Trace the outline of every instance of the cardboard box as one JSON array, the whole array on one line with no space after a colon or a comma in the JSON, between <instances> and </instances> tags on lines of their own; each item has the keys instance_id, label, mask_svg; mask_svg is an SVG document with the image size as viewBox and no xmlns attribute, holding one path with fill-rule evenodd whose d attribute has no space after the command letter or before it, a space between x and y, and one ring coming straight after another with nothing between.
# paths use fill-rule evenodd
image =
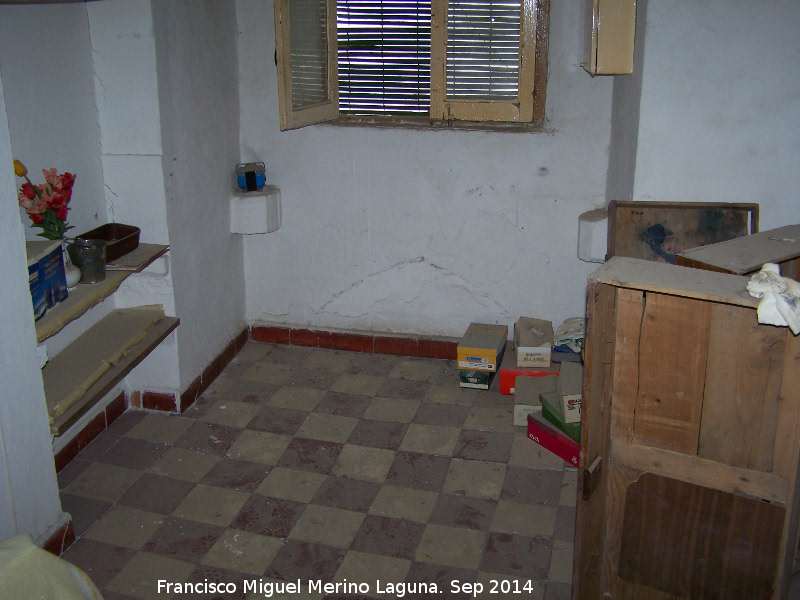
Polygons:
<instances>
[{"instance_id":1,"label":"cardboard box","mask_svg":"<svg viewBox=\"0 0 800 600\"><path fill-rule=\"evenodd\" d=\"M569 362L561 363L560 374L558 380L557 391L563 414L565 423L573 423L580 422L581 418L581 411L583 380L583 368L581 364Z\"/></svg>"},{"instance_id":2,"label":"cardboard box","mask_svg":"<svg viewBox=\"0 0 800 600\"><path fill-rule=\"evenodd\" d=\"M528 420L527 437L544 448L548 450L578 468L579 463L580 445L565 435L551 424L540 414L528 414Z\"/></svg>"},{"instance_id":3,"label":"cardboard box","mask_svg":"<svg viewBox=\"0 0 800 600\"><path fill-rule=\"evenodd\" d=\"M37 290L31 285L32 300L34 307L34 312L36 316L37 306L41 308L38 296L42 296L46 308L51 308L68 297L62 246L59 240L53 241L32 241L26 242L26 251L28 260L29 276L29 283L31 283L33 269L35 264L38 274L33 278L38 286ZM35 318L41 317L42 312Z\"/></svg>"},{"instance_id":4,"label":"cardboard box","mask_svg":"<svg viewBox=\"0 0 800 600\"><path fill-rule=\"evenodd\" d=\"M559 371L559 365L553 364L547 368L521 368L516 366L516 353L513 344L505 353L502 358L499 371L499 390L501 394L514 395L516 378L520 376L525 376L538 377L552 375L558 375Z\"/></svg>"},{"instance_id":5,"label":"cardboard box","mask_svg":"<svg viewBox=\"0 0 800 600\"><path fill-rule=\"evenodd\" d=\"M517 349L517 367L532 367L545 368L550 366L554 332L552 322L520 316L514 327L514 342Z\"/></svg>"},{"instance_id":6,"label":"cardboard box","mask_svg":"<svg viewBox=\"0 0 800 600\"><path fill-rule=\"evenodd\" d=\"M541 413L544 418L576 442L580 443L581 423L565 423L564 417L558 395L556 390L552 390L541 394L539 398L542 408Z\"/></svg>"},{"instance_id":7,"label":"cardboard box","mask_svg":"<svg viewBox=\"0 0 800 600\"><path fill-rule=\"evenodd\" d=\"M471 323L457 348L457 368L473 371L488 371L493 372L497 371L500 360L506 345L508 330L507 326Z\"/></svg>"},{"instance_id":8,"label":"cardboard box","mask_svg":"<svg viewBox=\"0 0 800 600\"><path fill-rule=\"evenodd\" d=\"M459 386L465 388L488 390L491 385L492 385L496 372L475 370L458 369L459 377Z\"/></svg>"},{"instance_id":9,"label":"cardboard box","mask_svg":"<svg viewBox=\"0 0 800 600\"><path fill-rule=\"evenodd\" d=\"M532 377L522 376L518 377L515 386L515 398L513 424L515 426L525 426L527 422L527 415L531 413L542 412L542 405L539 398L541 393L549 391L555 392L556 384L556 376L552 375L538 377Z\"/></svg>"}]
</instances>

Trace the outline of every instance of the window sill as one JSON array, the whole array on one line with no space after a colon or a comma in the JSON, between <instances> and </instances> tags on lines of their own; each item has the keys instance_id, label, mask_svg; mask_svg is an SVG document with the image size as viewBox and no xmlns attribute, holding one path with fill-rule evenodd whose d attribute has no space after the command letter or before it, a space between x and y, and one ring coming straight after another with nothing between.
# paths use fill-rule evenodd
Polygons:
<instances>
[{"instance_id":1,"label":"window sill","mask_svg":"<svg viewBox=\"0 0 800 600\"><path fill-rule=\"evenodd\" d=\"M442 121L426 119L379 117L340 117L339 119L319 124L336 127L358 127L423 130L428 131L445 131L449 130L515 133L549 133L553 132L543 122L537 123L491 122L461 121Z\"/></svg>"}]
</instances>

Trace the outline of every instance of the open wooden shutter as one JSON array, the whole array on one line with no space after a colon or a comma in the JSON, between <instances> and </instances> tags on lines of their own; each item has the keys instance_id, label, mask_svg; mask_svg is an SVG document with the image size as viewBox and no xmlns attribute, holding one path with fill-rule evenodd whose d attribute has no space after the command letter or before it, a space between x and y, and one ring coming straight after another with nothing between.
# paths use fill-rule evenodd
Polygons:
<instances>
[{"instance_id":1,"label":"open wooden shutter","mask_svg":"<svg viewBox=\"0 0 800 600\"><path fill-rule=\"evenodd\" d=\"M281 130L293 129L338 118L338 105L338 86L336 32L336 0L275 0L276 51L277 57Z\"/></svg>"}]
</instances>

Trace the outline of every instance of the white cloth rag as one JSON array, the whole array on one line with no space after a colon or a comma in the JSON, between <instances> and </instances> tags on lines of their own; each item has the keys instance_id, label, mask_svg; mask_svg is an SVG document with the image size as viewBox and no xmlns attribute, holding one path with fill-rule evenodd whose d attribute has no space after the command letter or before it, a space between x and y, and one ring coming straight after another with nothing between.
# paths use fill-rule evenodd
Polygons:
<instances>
[{"instance_id":1,"label":"white cloth rag","mask_svg":"<svg viewBox=\"0 0 800 600\"><path fill-rule=\"evenodd\" d=\"M800 331L800 283L794 280L780 276L779 265L772 263L765 263L759 272L755 273L746 287L751 296L761 299L757 309L758 323L789 327L796 336Z\"/></svg>"},{"instance_id":2,"label":"white cloth rag","mask_svg":"<svg viewBox=\"0 0 800 600\"><path fill-rule=\"evenodd\" d=\"M574 352L580 352L581 341L585 336L585 319L578 317L573 317L565 320L556 330L554 338L554 346L560 346L564 345L568 347Z\"/></svg>"}]
</instances>

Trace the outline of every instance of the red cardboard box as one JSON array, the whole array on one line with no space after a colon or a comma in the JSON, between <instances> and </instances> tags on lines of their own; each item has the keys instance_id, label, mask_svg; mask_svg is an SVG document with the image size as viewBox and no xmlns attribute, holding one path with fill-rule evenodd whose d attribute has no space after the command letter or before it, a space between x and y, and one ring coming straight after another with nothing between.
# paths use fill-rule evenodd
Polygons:
<instances>
[{"instance_id":1,"label":"red cardboard box","mask_svg":"<svg viewBox=\"0 0 800 600\"><path fill-rule=\"evenodd\" d=\"M517 366L516 349L512 343L508 342L506 350L502 358L499 371L499 390L501 394L514 395L515 380L517 376L535 376L558 375L560 371L560 364L553 364L548 368L526 368Z\"/></svg>"},{"instance_id":2,"label":"red cardboard box","mask_svg":"<svg viewBox=\"0 0 800 600\"><path fill-rule=\"evenodd\" d=\"M527 437L572 465L578 468L580 448L580 445L561 432L550 423L540 413L528 414L528 422Z\"/></svg>"}]
</instances>

